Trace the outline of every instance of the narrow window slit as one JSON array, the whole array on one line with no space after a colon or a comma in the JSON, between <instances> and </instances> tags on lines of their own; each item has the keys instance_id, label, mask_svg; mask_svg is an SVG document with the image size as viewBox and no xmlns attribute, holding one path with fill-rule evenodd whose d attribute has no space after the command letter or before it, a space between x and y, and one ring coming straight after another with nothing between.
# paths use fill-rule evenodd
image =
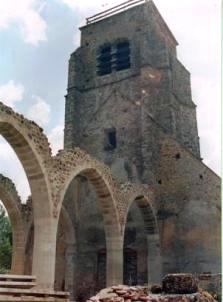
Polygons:
<instances>
[{"instance_id":1,"label":"narrow window slit","mask_svg":"<svg viewBox=\"0 0 223 302\"><path fill-rule=\"evenodd\" d=\"M116 134L116 130L115 128L111 128L109 129L105 129L105 142L104 149L107 150L112 150L116 149L117 145Z\"/></svg>"}]
</instances>

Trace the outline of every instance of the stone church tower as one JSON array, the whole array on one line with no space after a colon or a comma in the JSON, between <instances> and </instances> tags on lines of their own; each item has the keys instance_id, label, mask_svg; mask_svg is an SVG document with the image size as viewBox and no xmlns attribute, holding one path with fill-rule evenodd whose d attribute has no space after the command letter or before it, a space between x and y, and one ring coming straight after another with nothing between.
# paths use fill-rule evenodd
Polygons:
<instances>
[{"instance_id":1,"label":"stone church tower","mask_svg":"<svg viewBox=\"0 0 223 302\"><path fill-rule=\"evenodd\" d=\"M191 97L190 74L177 58L176 51L177 42L151 0L150 1L143 4L97 22L93 22L81 28L81 46L71 55L69 66L68 92L66 100L65 137L65 148L79 146L114 168L119 167L120 171L116 174L122 181L123 177L138 179L147 183L153 181L151 173L153 169L159 131L165 132L190 151L199 159L200 156L196 117L196 107Z\"/></svg>"},{"instance_id":2,"label":"stone church tower","mask_svg":"<svg viewBox=\"0 0 223 302\"><path fill-rule=\"evenodd\" d=\"M155 213L159 227L159 236L147 236L144 229L142 219L136 205L132 205L129 213L125 232L124 255L124 282L131 284L144 284L149 280L158 282L162 275L171 272L218 273L220 268L220 178L203 163L201 159L196 117L196 108L191 95L190 73L177 58L176 48L178 43L152 1L142 3L111 15L98 15L87 19L87 25L81 27L81 46L71 54L69 63L68 86L66 98L64 149L79 147L111 167L114 177L120 184L128 182L150 184L155 193ZM90 296L89 283L94 294L96 289L105 286L106 245L101 214L97 206L97 197L91 185L83 175L74 181L67 194L65 205L72 218L78 240L77 247L80 251L78 260L79 270L78 280L83 280L86 275L88 279L77 286L77 296L80 301L87 289ZM146 264L149 253L153 254L149 269ZM61 269L58 259L57 270Z\"/></svg>"}]
</instances>

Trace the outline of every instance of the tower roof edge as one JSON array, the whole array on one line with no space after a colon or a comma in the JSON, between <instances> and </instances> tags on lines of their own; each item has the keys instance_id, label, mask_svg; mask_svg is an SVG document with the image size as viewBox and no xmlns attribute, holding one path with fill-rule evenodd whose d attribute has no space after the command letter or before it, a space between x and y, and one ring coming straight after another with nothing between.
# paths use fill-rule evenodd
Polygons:
<instances>
[{"instance_id":1,"label":"tower roof edge","mask_svg":"<svg viewBox=\"0 0 223 302\"><path fill-rule=\"evenodd\" d=\"M153 0L148 0L150 1L146 1L153 11L154 13L158 18L157 22L161 22L161 25L163 25L167 32L170 38L172 39L176 46L179 45L179 44L169 27L159 11L155 4Z\"/></svg>"}]
</instances>

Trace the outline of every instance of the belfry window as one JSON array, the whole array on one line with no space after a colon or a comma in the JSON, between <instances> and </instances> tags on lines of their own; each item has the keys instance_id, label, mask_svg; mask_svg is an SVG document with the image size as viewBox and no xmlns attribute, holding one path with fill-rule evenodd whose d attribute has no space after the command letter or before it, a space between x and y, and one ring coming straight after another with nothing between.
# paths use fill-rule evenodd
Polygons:
<instances>
[{"instance_id":1,"label":"belfry window","mask_svg":"<svg viewBox=\"0 0 223 302\"><path fill-rule=\"evenodd\" d=\"M114 150L117 146L116 133L116 129L114 128L108 128L110 129L105 129L105 140L104 149L108 151L109 150Z\"/></svg>"},{"instance_id":2,"label":"belfry window","mask_svg":"<svg viewBox=\"0 0 223 302\"><path fill-rule=\"evenodd\" d=\"M99 48L97 59L97 75L101 76L106 75L112 73L113 70L118 71L125 70L123 69L128 69L131 67L130 52L130 45L129 41L125 40L122 40L117 42L113 44L107 44Z\"/></svg>"},{"instance_id":3,"label":"belfry window","mask_svg":"<svg viewBox=\"0 0 223 302\"><path fill-rule=\"evenodd\" d=\"M130 68L130 46L128 41L124 41L126 42L121 42L117 44L115 56L115 68L117 71Z\"/></svg>"},{"instance_id":4,"label":"belfry window","mask_svg":"<svg viewBox=\"0 0 223 302\"><path fill-rule=\"evenodd\" d=\"M112 72L112 61L111 63L112 58L111 51L111 46L109 45L107 45L100 48L99 53L97 59L98 63L97 68L97 74L100 76L104 75L109 74Z\"/></svg>"}]
</instances>

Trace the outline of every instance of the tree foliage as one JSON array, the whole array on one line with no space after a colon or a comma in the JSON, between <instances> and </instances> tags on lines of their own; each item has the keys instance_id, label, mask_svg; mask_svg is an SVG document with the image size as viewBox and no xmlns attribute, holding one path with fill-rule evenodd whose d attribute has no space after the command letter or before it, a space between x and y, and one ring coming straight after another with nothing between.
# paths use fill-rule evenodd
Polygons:
<instances>
[{"instance_id":1,"label":"tree foliage","mask_svg":"<svg viewBox=\"0 0 223 302\"><path fill-rule=\"evenodd\" d=\"M11 264L12 246L12 234L11 225L8 217L5 210L1 204L0 205L0 273L5 273L9 271L10 269Z\"/></svg>"}]
</instances>

